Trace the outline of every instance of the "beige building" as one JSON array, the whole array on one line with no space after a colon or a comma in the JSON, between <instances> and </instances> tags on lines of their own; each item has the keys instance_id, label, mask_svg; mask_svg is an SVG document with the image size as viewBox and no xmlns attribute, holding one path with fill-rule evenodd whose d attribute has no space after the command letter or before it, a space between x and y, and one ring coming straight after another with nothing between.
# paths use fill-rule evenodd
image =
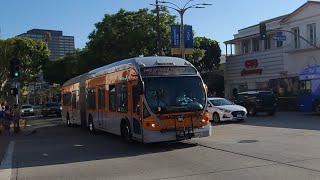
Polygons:
<instances>
[{"instance_id":1,"label":"beige building","mask_svg":"<svg viewBox=\"0 0 320 180\"><path fill-rule=\"evenodd\" d=\"M240 30L234 35L234 39L225 42L227 48L226 53L227 54L225 74L225 97L232 98L235 93L248 90L267 89L272 89L281 96L290 96L297 93L299 84L297 77L305 67L312 65L320 64L320 50L306 41L308 41L316 46L320 45L320 2L314 1L308 1L292 13L261 22L255 25ZM260 23L265 23L268 34L267 40L260 40L259 27ZM274 36L286 36L286 41L276 41ZM300 35L302 38L294 35L293 33Z\"/></svg>"}]
</instances>

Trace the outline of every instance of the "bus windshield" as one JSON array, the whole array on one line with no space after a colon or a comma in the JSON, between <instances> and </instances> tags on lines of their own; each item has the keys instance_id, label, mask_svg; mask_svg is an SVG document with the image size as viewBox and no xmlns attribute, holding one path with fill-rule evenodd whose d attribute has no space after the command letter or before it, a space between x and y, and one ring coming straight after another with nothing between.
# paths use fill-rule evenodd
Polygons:
<instances>
[{"instance_id":1,"label":"bus windshield","mask_svg":"<svg viewBox=\"0 0 320 180\"><path fill-rule=\"evenodd\" d=\"M177 112L187 112L203 110L205 106L206 99L204 88L200 77L194 76L180 76L178 77L154 77L144 78L145 88L145 95L148 103L152 111L156 114L161 114Z\"/></svg>"},{"instance_id":2,"label":"bus windshield","mask_svg":"<svg viewBox=\"0 0 320 180\"><path fill-rule=\"evenodd\" d=\"M311 95L311 80L303 80L305 81L300 81L300 93L298 94L303 95Z\"/></svg>"}]
</instances>

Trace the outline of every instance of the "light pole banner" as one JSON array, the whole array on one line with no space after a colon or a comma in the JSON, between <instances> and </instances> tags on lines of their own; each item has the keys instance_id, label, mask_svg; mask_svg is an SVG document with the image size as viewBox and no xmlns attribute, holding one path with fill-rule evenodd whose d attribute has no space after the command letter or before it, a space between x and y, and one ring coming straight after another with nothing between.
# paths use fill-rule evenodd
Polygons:
<instances>
[{"instance_id":1,"label":"light pole banner","mask_svg":"<svg viewBox=\"0 0 320 180\"><path fill-rule=\"evenodd\" d=\"M184 28L184 41L185 47L186 49L193 48L193 35L192 26L185 25Z\"/></svg>"},{"instance_id":2,"label":"light pole banner","mask_svg":"<svg viewBox=\"0 0 320 180\"><path fill-rule=\"evenodd\" d=\"M180 48L180 25L171 25L171 48Z\"/></svg>"}]
</instances>

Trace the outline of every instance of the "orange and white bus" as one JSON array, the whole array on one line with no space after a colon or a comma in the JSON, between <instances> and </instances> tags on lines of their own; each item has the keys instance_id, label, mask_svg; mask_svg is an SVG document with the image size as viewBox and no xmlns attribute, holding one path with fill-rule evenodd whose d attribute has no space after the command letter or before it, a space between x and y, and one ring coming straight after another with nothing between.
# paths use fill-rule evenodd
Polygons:
<instances>
[{"instance_id":1,"label":"orange and white bus","mask_svg":"<svg viewBox=\"0 0 320 180\"><path fill-rule=\"evenodd\" d=\"M202 79L199 73L194 66L187 61L183 59L172 57L140 57L120 61L96 69L67 81L62 88L62 115L63 119L69 125L75 124L85 126L93 133L98 130L120 135L127 140L134 140L146 143L189 139L195 137L206 137L211 135L211 129L208 114L205 110L207 102L206 89Z\"/></svg>"}]
</instances>

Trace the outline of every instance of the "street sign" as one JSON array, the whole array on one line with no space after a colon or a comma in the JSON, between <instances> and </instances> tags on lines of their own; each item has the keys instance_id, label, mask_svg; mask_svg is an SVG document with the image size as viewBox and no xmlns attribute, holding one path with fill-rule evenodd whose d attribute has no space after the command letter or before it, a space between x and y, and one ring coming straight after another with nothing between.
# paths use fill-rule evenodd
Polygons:
<instances>
[{"instance_id":1,"label":"street sign","mask_svg":"<svg viewBox=\"0 0 320 180\"><path fill-rule=\"evenodd\" d=\"M286 41L286 36L282 35L275 35L274 38L275 41Z\"/></svg>"}]
</instances>

